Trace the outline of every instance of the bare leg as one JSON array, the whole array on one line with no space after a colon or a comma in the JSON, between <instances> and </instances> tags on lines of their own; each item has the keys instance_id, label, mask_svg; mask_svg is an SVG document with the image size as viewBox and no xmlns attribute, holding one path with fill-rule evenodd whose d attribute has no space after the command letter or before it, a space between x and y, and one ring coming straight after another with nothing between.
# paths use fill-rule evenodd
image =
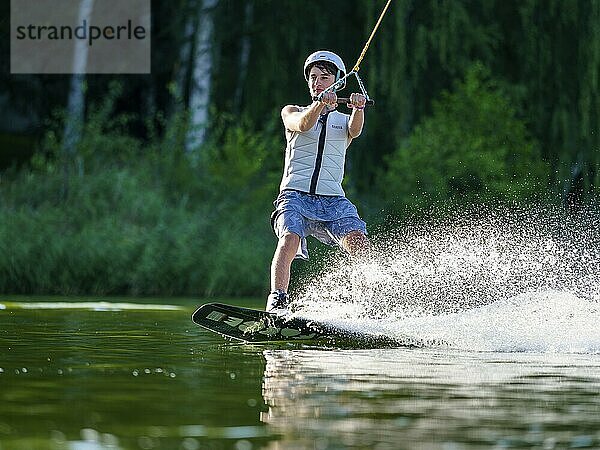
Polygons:
<instances>
[{"instance_id":1,"label":"bare leg","mask_svg":"<svg viewBox=\"0 0 600 450\"><path fill-rule=\"evenodd\" d=\"M368 238L360 231L352 231L344 236L341 241L343 248L352 256L363 256L369 251L370 245Z\"/></svg>"},{"instance_id":2,"label":"bare leg","mask_svg":"<svg viewBox=\"0 0 600 450\"><path fill-rule=\"evenodd\" d=\"M277 247L271 265L271 292L278 290L287 292L289 284L291 264L296 254L300 242L300 238L297 234L289 233L279 239Z\"/></svg>"}]
</instances>

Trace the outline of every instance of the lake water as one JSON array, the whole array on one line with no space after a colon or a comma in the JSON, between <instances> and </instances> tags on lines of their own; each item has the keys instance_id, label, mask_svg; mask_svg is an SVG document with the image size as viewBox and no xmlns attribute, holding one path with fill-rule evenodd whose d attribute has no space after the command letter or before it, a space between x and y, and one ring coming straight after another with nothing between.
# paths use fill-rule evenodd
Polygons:
<instances>
[{"instance_id":1,"label":"lake water","mask_svg":"<svg viewBox=\"0 0 600 450\"><path fill-rule=\"evenodd\" d=\"M304 346L251 346L228 342L193 325L189 318L198 301L147 299L128 300L104 299L26 299L6 296L0 300L0 450L39 449L177 449L232 448L242 450L260 448L288 449L391 448L397 449L554 448L600 448L600 369L598 312L592 303L584 303L566 294L545 293L455 314L396 318L396 322L378 320L380 331L392 334L398 329L443 338L449 345L415 349L341 349ZM354 322L354 326L375 328L375 322ZM257 302L237 300L238 305L261 307ZM565 302L572 316L565 319L563 306ZM540 317L541 304L551 305Z\"/></svg>"}]
</instances>

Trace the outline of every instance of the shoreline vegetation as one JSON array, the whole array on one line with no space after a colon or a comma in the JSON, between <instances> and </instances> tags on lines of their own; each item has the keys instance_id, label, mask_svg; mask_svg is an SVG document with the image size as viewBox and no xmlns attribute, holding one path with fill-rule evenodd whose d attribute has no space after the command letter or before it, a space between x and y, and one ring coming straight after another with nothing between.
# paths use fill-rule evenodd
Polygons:
<instances>
[{"instance_id":1,"label":"shoreline vegetation","mask_svg":"<svg viewBox=\"0 0 600 450\"><path fill-rule=\"evenodd\" d=\"M92 108L87 120L81 126L81 137L74 152L69 153L58 130L64 129L64 116L56 116L37 153L27 164L3 173L0 185L0 252L0 292L19 294L67 295L198 296L202 297L261 296L268 290L269 264L276 243L268 221L279 182L284 144L277 116L272 118L260 129L255 129L250 121L219 115L208 139L199 149L185 150L186 113L177 113L164 123L163 134L148 126L145 140L129 133L129 116L115 113L115 104L122 94L117 84L103 103ZM452 204L459 209L468 205L523 204L548 201L558 193L549 185L550 169L540 156L540 146L514 108L509 94L496 83L482 64L475 64L468 73L434 103L432 114L415 127L411 135L387 158L378 180L369 190L359 190L349 184L373 235L401 226L403 220L436 205ZM312 257L317 260L295 268L304 280L321 267L325 249L319 247ZM357 175L349 169L347 179Z\"/></svg>"}]
</instances>

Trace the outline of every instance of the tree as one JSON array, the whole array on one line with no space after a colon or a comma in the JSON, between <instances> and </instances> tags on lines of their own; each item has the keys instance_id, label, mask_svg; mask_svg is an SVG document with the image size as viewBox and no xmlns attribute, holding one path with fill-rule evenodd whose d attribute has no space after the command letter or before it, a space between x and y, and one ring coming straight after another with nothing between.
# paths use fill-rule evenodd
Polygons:
<instances>
[{"instance_id":1,"label":"tree","mask_svg":"<svg viewBox=\"0 0 600 450\"><path fill-rule=\"evenodd\" d=\"M562 187L563 183L578 184L588 193L600 184L600 174L596 169L600 163L600 64L600 1L596 0L528 0L518 4L516 20L504 24L505 42L516 42L511 59L504 62L518 68L517 81L525 86L527 99L526 113L531 119L532 129L542 144L543 156L551 165L557 186Z\"/></svg>"},{"instance_id":2,"label":"tree","mask_svg":"<svg viewBox=\"0 0 600 450\"><path fill-rule=\"evenodd\" d=\"M543 186L545 167L540 161L538 144L528 133L524 122L517 117L515 106L490 77L489 71L478 62L469 69L464 80L456 84L455 92L444 92L439 100L433 102L433 113L416 126L413 132L387 160L388 169L382 178L381 189L388 201L397 207L410 206L424 207L436 201L444 202L473 203L502 200L521 200L532 195Z\"/></svg>"},{"instance_id":3,"label":"tree","mask_svg":"<svg viewBox=\"0 0 600 450\"><path fill-rule=\"evenodd\" d=\"M70 167L76 158L76 148L81 136L81 129L84 121L85 107L85 76L89 49L85 41L79 40L75 44L73 59L72 74L69 91L63 143L63 168L64 174L63 191L63 195L67 195L68 189ZM93 7L94 0L81 0L79 7L79 16L78 23L89 22ZM79 172L81 173L83 168L79 166ZM77 163L81 164L81 160Z\"/></svg>"},{"instance_id":4,"label":"tree","mask_svg":"<svg viewBox=\"0 0 600 450\"><path fill-rule=\"evenodd\" d=\"M218 0L201 0L201 7L198 12L199 16L194 33L195 37L195 44L191 62L191 75L189 105L190 115L190 123L185 148L189 151L198 147L204 143L209 117L208 113L210 104L211 84L213 65L212 43L213 37L213 12Z\"/></svg>"}]
</instances>

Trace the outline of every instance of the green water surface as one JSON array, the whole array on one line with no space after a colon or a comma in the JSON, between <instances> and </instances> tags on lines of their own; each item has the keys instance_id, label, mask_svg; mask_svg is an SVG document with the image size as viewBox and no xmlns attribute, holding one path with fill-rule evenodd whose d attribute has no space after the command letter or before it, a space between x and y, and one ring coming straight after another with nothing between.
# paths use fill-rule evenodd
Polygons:
<instances>
[{"instance_id":1,"label":"green water surface","mask_svg":"<svg viewBox=\"0 0 600 450\"><path fill-rule=\"evenodd\" d=\"M0 298L0 450L39 449L95 449L308 448L312 449L363 448L449 449L480 448L600 448L600 355L476 352L437 348L349 350L292 346L265 347L236 344L197 328L189 318L198 301L180 300L44 299ZM236 301L243 306L260 307L261 301Z\"/></svg>"}]
</instances>

